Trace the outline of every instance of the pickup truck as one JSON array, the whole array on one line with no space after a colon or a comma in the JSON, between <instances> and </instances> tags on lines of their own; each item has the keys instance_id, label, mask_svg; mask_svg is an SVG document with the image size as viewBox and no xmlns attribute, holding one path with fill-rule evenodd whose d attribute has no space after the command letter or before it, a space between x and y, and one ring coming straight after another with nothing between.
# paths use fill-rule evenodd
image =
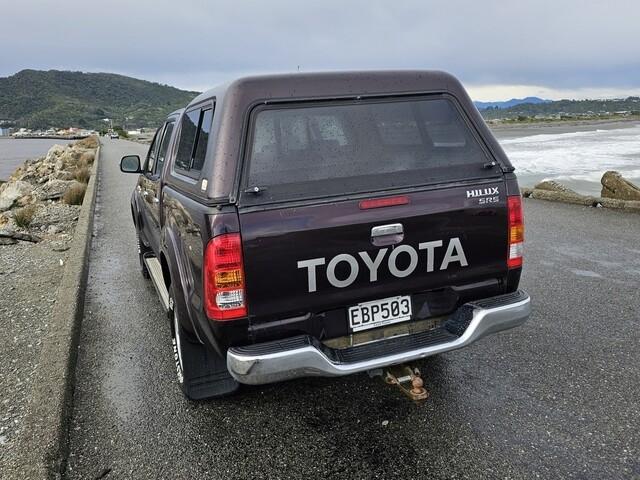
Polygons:
<instances>
[{"instance_id":1,"label":"pickup truck","mask_svg":"<svg viewBox=\"0 0 640 480\"><path fill-rule=\"evenodd\" d=\"M145 160L130 155L121 159L121 172L140 174L130 202L142 273L154 283L170 321L177 375L185 395L193 400L234 393L240 384L263 384L307 376L340 376L400 365L468 345L490 334L523 324L530 314L530 297L518 288L523 262L523 211L514 169L459 82L449 74L436 71L383 71L272 75L241 78L201 94L180 111L173 112L157 132Z\"/></svg>"}]
</instances>

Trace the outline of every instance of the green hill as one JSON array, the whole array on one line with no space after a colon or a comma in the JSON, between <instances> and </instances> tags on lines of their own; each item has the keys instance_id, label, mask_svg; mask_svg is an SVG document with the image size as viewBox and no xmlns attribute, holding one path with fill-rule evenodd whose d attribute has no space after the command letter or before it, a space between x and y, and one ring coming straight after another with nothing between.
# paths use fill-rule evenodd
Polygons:
<instances>
[{"instance_id":1,"label":"green hill","mask_svg":"<svg viewBox=\"0 0 640 480\"><path fill-rule=\"evenodd\" d=\"M26 127L36 129L52 127L62 127L103 128L105 124L102 119L111 118L114 125L126 124L128 128L159 125L167 114L176 109L184 107L198 93L180 90L176 88L116 74L102 73L89 73L51 70L47 71L25 70L8 77L0 77L0 120L18 127Z\"/></svg>"}]
</instances>

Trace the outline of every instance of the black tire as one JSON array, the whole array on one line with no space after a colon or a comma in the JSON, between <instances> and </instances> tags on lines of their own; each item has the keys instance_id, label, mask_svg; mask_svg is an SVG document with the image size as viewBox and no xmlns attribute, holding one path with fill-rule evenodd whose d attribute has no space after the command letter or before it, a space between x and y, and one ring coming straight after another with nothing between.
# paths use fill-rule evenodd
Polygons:
<instances>
[{"instance_id":1,"label":"black tire","mask_svg":"<svg viewBox=\"0 0 640 480\"><path fill-rule=\"evenodd\" d=\"M144 256L152 251L149 247L145 246L140 236L140 233L136 227L136 239L140 265L143 278L148 279L151 277L144 261Z\"/></svg>"},{"instance_id":2,"label":"black tire","mask_svg":"<svg viewBox=\"0 0 640 480\"><path fill-rule=\"evenodd\" d=\"M173 355L179 384L184 395L191 400L199 400L229 395L237 390L239 385L230 375L226 367L226 360L205 345L190 341L189 334L182 325L180 319L180 309L176 305L173 285L170 285L170 313Z\"/></svg>"}]
</instances>

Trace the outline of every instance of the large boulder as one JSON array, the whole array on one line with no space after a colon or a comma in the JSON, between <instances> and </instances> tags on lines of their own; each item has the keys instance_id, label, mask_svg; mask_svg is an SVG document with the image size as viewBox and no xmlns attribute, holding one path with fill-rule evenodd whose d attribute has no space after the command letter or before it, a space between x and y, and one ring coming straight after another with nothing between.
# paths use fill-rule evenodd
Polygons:
<instances>
[{"instance_id":1,"label":"large boulder","mask_svg":"<svg viewBox=\"0 0 640 480\"><path fill-rule=\"evenodd\" d=\"M632 201L640 201L640 188L622 177L621 173L614 171L606 171L601 180L602 186L601 197Z\"/></svg>"},{"instance_id":2,"label":"large boulder","mask_svg":"<svg viewBox=\"0 0 640 480\"><path fill-rule=\"evenodd\" d=\"M0 212L8 210L12 208L18 199L30 193L33 187L29 183L22 181L17 181L13 182L10 182L3 184L0 192Z\"/></svg>"},{"instance_id":3,"label":"large boulder","mask_svg":"<svg viewBox=\"0 0 640 480\"><path fill-rule=\"evenodd\" d=\"M38 188L37 195L38 193L38 198L42 201L51 200L55 200L61 198L64 194L67 189L76 182L72 180L69 181L60 179L51 179Z\"/></svg>"},{"instance_id":4,"label":"large boulder","mask_svg":"<svg viewBox=\"0 0 640 480\"><path fill-rule=\"evenodd\" d=\"M57 159L60 155L64 153L66 147L62 145L56 144L55 143L48 151L44 159L44 162L49 163L55 163Z\"/></svg>"},{"instance_id":5,"label":"large boulder","mask_svg":"<svg viewBox=\"0 0 640 480\"><path fill-rule=\"evenodd\" d=\"M583 201L581 195L555 180L544 180L536 185L532 191L524 192L524 196L538 199L574 203L582 203Z\"/></svg>"},{"instance_id":6,"label":"large boulder","mask_svg":"<svg viewBox=\"0 0 640 480\"><path fill-rule=\"evenodd\" d=\"M560 192L578 195L577 193L556 180L544 180L535 185L534 190L542 190L556 192Z\"/></svg>"}]
</instances>

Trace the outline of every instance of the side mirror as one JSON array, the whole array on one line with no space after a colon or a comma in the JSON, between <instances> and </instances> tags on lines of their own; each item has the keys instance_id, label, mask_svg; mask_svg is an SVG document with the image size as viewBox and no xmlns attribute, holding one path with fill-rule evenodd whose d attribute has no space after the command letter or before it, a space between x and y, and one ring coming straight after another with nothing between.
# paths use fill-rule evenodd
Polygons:
<instances>
[{"instance_id":1,"label":"side mirror","mask_svg":"<svg viewBox=\"0 0 640 480\"><path fill-rule=\"evenodd\" d=\"M140 164L140 159L138 155L128 155L121 158L120 164L120 170L124 173L141 173Z\"/></svg>"}]
</instances>

